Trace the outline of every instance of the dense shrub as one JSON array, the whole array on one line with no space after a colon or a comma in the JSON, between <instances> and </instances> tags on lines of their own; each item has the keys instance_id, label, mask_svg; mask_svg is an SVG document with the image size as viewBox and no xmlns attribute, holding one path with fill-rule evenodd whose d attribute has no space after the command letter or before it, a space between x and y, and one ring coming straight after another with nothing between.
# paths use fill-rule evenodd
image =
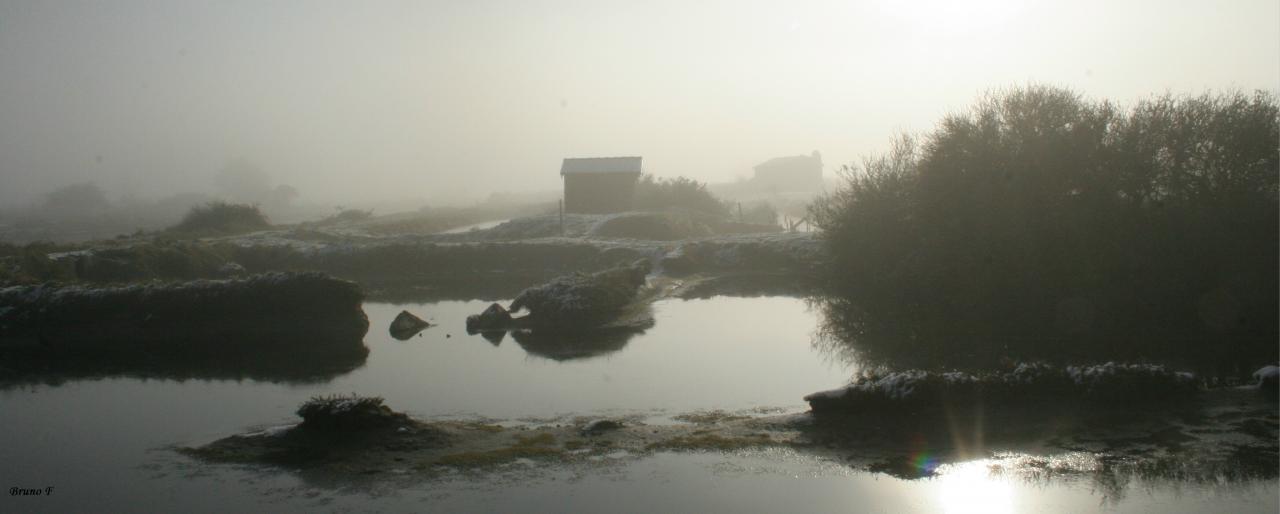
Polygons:
<instances>
[{"instance_id":1,"label":"dense shrub","mask_svg":"<svg viewBox=\"0 0 1280 514\"><path fill-rule=\"evenodd\" d=\"M184 217L182 221L171 229L173 232L203 234L230 234L248 232L270 228L270 224L266 217L256 205L231 203L216 201L200 206L193 207Z\"/></svg>"},{"instance_id":2,"label":"dense shrub","mask_svg":"<svg viewBox=\"0 0 1280 514\"><path fill-rule=\"evenodd\" d=\"M705 184L685 177L678 177L671 179L658 179L645 173L638 182L634 194L633 207L639 210L661 210L673 208L683 208L723 217L729 216L729 207L707 190Z\"/></svg>"},{"instance_id":3,"label":"dense shrub","mask_svg":"<svg viewBox=\"0 0 1280 514\"><path fill-rule=\"evenodd\" d=\"M923 357L961 354L1000 355L1109 353L1192 357L1221 354L1272 360L1276 357L1280 231L1277 199L1280 135L1276 98L1266 93L1155 97L1124 110L1109 102L1088 101L1067 90L1037 86L990 94L969 111L946 116L934 131L920 138L901 137L888 153L845 168L843 186L816 201L811 213L833 258L828 276L832 289L825 303L831 330L846 339L860 340L865 349Z\"/></svg>"}]
</instances>

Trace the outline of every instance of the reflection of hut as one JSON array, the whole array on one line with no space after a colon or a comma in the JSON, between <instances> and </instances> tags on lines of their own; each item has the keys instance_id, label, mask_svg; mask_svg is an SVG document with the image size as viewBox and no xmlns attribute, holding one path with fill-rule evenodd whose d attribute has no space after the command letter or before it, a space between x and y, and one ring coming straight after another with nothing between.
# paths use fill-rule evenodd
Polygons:
<instances>
[{"instance_id":1,"label":"reflection of hut","mask_svg":"<svg viewBox=\"0 0 1280 514\"><path fill-rule=\"evenodd\" d=\"M801 155L775 158L754 167L755 174L751 182L757 188L785 192L818 191L823 188L821 155L815 150L810 156Z\"/></svg>"},{"instance_id":2,"label":"reflection of hut","mask_svg":"<svg viewBox=\"0 0 1280 514\"><path fill-rule=\"evenodd\" d=\"M641 173L641 157L610 157L608 158L566 158L563 162L561 172L564 182L564 204L566 212L577 213L610 213L630 210L637 180Z\"/></svg>"}]
</instances>

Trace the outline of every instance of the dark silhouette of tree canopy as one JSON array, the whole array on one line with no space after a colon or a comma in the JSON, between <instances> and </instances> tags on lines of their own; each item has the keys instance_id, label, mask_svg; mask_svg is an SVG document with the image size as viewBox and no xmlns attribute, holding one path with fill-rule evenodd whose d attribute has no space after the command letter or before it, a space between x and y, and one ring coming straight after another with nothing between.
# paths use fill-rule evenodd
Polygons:
<instances>
[{"instance_id":1,"label":"dark silhouette of tree canopy","mask_svg":"<svg viewBox=\"0 0 1280 514\"><path fill-rule=\"evenodd\" d=\"M1129 357L1224 354L1276 359L1280 238L1277 197L1280 162L1280 119L1275 98L1267 93L1156 97L1124 110L1109 102L1086 101L1072 91L1035 85L988 95L969 111L946 116L931 134L899 138L889 152L845 169L843 187L817 201L811 211L834 258L828 271L832 292L826 303L833 331L875 349L941 357L962 352L989 356L1122 354Z\"/></svg>"}]
</instances>

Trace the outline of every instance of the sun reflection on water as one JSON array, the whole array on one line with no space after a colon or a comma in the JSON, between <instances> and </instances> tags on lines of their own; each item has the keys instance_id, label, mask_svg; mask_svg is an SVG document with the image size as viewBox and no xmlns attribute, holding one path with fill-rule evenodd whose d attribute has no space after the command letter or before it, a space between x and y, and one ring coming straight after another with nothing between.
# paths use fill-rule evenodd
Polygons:
<instances>
[{"instance_id":1,"label":"sun reflection on water","mask_svg":"<svg viewBox=\"0 0 1280 514\"><path fill-rule=\"evenodd\" d=\"M991 473L988 461L984 459L954 464L945 464L937 468L938 498L941 512L950 514L971 513L998 514L1014 512L1013 501L1013 488L1008 481Z\"/></svg>"}]
</instances>

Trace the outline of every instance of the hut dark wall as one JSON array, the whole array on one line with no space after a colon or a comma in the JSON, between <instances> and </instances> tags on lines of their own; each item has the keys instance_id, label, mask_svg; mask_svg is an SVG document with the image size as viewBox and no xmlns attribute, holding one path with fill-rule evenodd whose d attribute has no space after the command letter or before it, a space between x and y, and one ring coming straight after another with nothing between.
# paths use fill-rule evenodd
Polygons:
<instances>
[{"instance_id":1,"label":"hut dark wall","mask_svg":"<svg viewBox=\"0 0 1280 514\"><path fill-rule=\"evenodd\" d=\"M591 214L620 212L630 210L633 204L633 198L639 173L611 173L576 173L564 175L565 211L571 213L587 213Z\"/></svg>"},{"instance_id":2,"label":"hut dark wall","mask_svg":"<svg viewBox=\"0 0 1280 514\"><path fill-rule=\"evenodd\" d=\"M564 180L565 194L565 211L572 213L587 213L591 214L621 212L631 209L637 181L642 171L641 156L623 157L567 158L562 162L561 173Z\"/></svg>"}]
</instances>

